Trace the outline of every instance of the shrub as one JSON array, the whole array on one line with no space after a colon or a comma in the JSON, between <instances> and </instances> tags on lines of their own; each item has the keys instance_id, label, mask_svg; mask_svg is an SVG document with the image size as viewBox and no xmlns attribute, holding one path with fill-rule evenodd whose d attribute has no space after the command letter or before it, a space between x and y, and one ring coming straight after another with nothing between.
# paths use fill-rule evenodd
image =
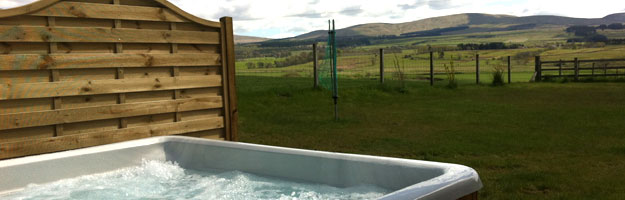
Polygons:
<instances>
[{"instance_id":1,"label":"shrub","mask_svg":"<svg viewBox=\"0 0 625 200\"><path fill-rule=\"evenodd\" d=\"M495 86L500 86L504 85L504 80L503 76L504 72L504 67L502 66L497 66L495 68L494 66L493 77L492 85Z\"/></svg>"},{"instance_id":2,"label":"shrub","mask_svg":"<svg viewBox=\"0 0 625 200\"><path fill-rule=\"evenodd\" d=\"M453 57L451 61L450 60L450 64L449 68L446 64L444 66L448 80L447 88L454 89L458 87L457 82L455 79L455 69L453 59Z\"/></svg>"},{"instance_id":3,"label":"shrub","mask_svg":"<svg viewBox=\"0 0 625 200\"><path fill-rule=\"evenodd\" d=\"M406 86L405 81L405 65L404 60L400 60L397 55L398 54L394 54L394 56L393 65L396 71L397 76L399 79L401 86L402 90L405 89Z\"/></svg>"}]
</instances>

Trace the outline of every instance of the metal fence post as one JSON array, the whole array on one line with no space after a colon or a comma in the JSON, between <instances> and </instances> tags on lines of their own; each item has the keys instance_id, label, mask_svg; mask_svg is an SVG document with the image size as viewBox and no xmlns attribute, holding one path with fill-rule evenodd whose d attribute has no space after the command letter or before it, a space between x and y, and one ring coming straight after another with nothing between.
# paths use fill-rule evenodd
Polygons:
<instances>
[{"instance_id":1,"label":"metal fence post","mask_svg":"<svg viewBox=\"0 0 625 200\"><path fill-rule=\"evenodd\" d=\"M479 54L476 54L476 84L480 84L480 73L479 58Z\"/></svg>"},{"instance_id":2,"label":"metal fence post","mask_svg":"<svg viewBox=\"0 0 625 200\"><path fill-rule=\"evenodd\" d=\"M383 84L385 80L384 79L384 49L381 48L380 51L380 82Z\"/></svg>"},{"instance_id":3,"label":"metal fence post","mask_svg":"<svg viewBox=\"0 0 625 200\"><path fill-rule=\"evenodd\" d=\"M318 60L317 47L317 43L313 43L313 64L314 88L318 88L319 86L318 66Z\"/></svg>"},{"instance_id":4,"label":"metal fence post","mask_svg":"<svg viewBox=\"0 0 625 200\"><path fill-rule=\"evenodd\" d=\"M433 86L434 82L434 67L433 52L430 52L430 85Z\"/></svg>"}]
</instances>

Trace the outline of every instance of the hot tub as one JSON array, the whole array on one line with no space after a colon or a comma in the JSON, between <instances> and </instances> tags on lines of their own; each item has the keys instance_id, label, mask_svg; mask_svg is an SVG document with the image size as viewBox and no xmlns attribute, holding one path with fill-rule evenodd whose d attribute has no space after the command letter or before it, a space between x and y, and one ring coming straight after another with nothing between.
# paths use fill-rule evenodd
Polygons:
<instances>
[{"instance_id":1,"label":"hot tub","mask_svg":"<svg viewBox=\"0 0 625 200\"><path fill-rule=\"evenodd\" d=\"M144 139L57 153L0 161L0 198L16 194L34 186L31 184L46 184L77 177L103 173L145 165L146 160L173 163L182 169L196 171L234 171L251 174L258 177L266 177L298 183L325 185L329 187L344 188L363 186L371 186L384 189L386 192L378 199L457 199L477 192L482 186L478 174L469 167L452 164L360 155L303 150L242 143L218 141L176 136L169 136Z\"/></svg>"}]
</instances>

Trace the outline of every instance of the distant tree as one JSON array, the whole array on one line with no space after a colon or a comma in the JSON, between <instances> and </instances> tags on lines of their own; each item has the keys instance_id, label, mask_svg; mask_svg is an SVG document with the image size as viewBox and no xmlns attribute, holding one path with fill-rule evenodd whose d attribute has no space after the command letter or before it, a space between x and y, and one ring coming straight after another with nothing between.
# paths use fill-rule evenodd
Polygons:
<instances>
[{"instance_id":1,"label":"distant tree","mask_svg":"<svg viewBox=\"0 0 625 200\"><path fill-rule=\"evenodd\" d=\"M463 44L459 44L458 43L457 48L461 50L487 50L506 49L516 49L521 48L524 46L521 44L510 44L506 45L505 43L499 42L492 42L493 43L472 44L474 43Z\"/></svg>"},{"instance_id":2,"label":"distant tree","mask_svg":"<svg viewBox=\"0 0 625 200\"><path fill-rule=\"evenodd\" d=\"M602 24L597 28L599 29L603 30L602 31L608 28L607 25L603 24Z\"/></svg>"},{"instance_id":3,"label":"distant tree","mask_svg":"<svg viewBox=\"0 0 625 200\"><path fill-rule=\"evenodd\" d=\"M591 36L587 38L586 38L588 42L600 42L607 43L609 38L604 35L597 34L592 36Z\"/></svg>"},{"instance_id":4,"label":"distant tree","mask_svg":"<svg viewBox=\"0 0 625 200\"><path fill-rule=\"evenodd\" d=\"M246 65L248 69L252 69L256 68L256 65L252 62L247 62Z\"/></svg>"},{"instance_id":5,"label":"distant tree","mask_svg":"<svg viewBox=\"0 0 625 200\"><path fill-rule=\"evenodd\" d=\"M257 64L257 67L260 68L265 68L265 63L264 62L260 62L260 60Z\"/></svg>"},{"instance_id":6,"label":"distant tree","mask_svg":"<svg viewBox=\"0 0 625 200\"><path fill-rule=\"evenodd\" d=\"M607 26L608 29L617 30L623 29L625 28L623 24L619 23L614 23Z\"/></svg>"},{"instance_id":7,"label":"distant tree","mask_svg":"<svg viewBox=\"0 0 625 200\"><path fill-rule=\"evenodd\" d=\"M445 55L444 51L439 51L438 53L438 57L441 59L443 59Z\"/></svg>"},{"instance_id":8,"label":"distant tree","mask_svg":"<svg viewBox=\"0 0 625 200\"><path fill-rule=\"evenodd\" d=\"M567 28L566 31L568 33L573 33L577 36L588 36L596 34L596 29L595 27L587 26L579 26L575 25L577 26L572 26Z\"/></svg>"}]
</instances>

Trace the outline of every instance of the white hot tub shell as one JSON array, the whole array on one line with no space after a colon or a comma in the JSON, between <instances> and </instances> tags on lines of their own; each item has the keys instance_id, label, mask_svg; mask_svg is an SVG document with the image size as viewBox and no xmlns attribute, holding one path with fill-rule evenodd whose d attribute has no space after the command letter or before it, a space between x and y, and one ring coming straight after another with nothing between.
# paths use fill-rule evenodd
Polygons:
<instances>
[{"instance_id":1,"label":"white hot tub shell","mask_svg":"<svg viewBox=\"0 0 625 200\"><path fill-rule=\"evenodd\" d=\"M476 171L469 167L452 164L382 157L314 151L233 142L229 142L174 136L150 138L63 152L0 161L0 195L20 190L30 184L41 184L79 176L113 171L122 168L139 166L144 159L176 162L183 168L201 171L210 169L215 170L235 170L262 176L272 177L300 182L325 184L337 187L348 187L360 185L373 185L393 191L380 199L457 199L481 190L482 184Z\"/></svg>"}]
</instances>

